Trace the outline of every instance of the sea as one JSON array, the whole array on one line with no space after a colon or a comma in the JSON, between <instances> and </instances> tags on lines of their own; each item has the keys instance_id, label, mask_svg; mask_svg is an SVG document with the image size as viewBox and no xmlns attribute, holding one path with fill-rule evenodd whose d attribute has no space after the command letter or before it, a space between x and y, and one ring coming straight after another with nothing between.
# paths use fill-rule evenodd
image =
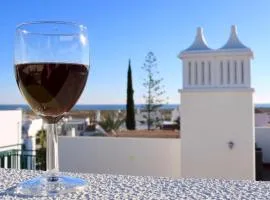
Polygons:
<instances>
[{"instance_id":1,"label":"sea","mask_svg":"<svg viewBox=\"0 0 270 200\"><path fill-rule=\"evenodd\" d=\"M78 104L73 107L72 110L126 110L126 104L88 104L90 105L84 104ZM25 104L0 104L0 110L14 110L21 109L27 111L27 110L31 110L29 106ZM179 107L179 104L166 104L162 106L161 109L170 110L177 108L178 105ZM134 106L137 109L141 109L146 105L142 104L138 104Z\"/></svg>"},{"instance_id":2,"label":"sea","mask_svg":"<svg viewBox=\"0 0 270 200\"><path fill-rule=\"evenodd\" d=\"M73 107L72 110L126 110L126 105L124 104L78 104ZM31 109L30 108L28 105L24 104L0 104L0 110L15 110L19 109L26 110L26 111ZM178 107L181 104L166 104L162 106L161 109L168 110L172 110ZM270 104L255 104L255 107L258 108L270 108ZM146 105L142 104L138 104L134 106L137 109L141 109Z\"/></svg>"}]
</instances>

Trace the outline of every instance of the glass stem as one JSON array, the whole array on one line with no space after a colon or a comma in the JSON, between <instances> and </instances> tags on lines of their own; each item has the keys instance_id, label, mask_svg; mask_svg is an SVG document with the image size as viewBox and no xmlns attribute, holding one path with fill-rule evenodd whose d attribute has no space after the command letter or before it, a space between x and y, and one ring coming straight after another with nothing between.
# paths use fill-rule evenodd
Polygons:
<instances>
[{"instance_id":1,"label":"glass stem","mask_svg":"<svg viewBox=\"0 0 270 200\"><path fill-rule=\"evenodd\" d=\"M55 123L50 123L48 124L47 133L47 143L46 164L47 172L49 172L52 176L57 173L58 173L59 169L58 150L58 140L57 127Z\"/></svg>"}]
</instances>

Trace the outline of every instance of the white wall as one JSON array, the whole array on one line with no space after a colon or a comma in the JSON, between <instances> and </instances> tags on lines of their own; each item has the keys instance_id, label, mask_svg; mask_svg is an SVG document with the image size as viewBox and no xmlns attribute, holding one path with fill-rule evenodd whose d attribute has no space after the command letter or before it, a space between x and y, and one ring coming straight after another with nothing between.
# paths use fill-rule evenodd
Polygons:
<instances>
[{"instance_id":1,"label":"white wall","mask_svg":"<svg viewBox=\"0 0 270 200\"><path fill-rule=\"evenodd\" d=\"M1 148L2 147L7 146L20 144L22 143L21 136L22 113L22 111L20 110L10 110L8 111L0 111L0 146L0 151L11 149L15 149L16 147L5 148Z\"/></svg>"},{"instance_id":2,"label":"white wall","mask_svg":"<svg viewBox=\"0 0 270 200\"><path fill-rule=\"evenodd\" d=\"M255 157L254 146L255 142L254 137L254 112L252 96L252 90L245 89L233 90L222 90L224 91L212 90L200 90L195 91L187 90L182 91L181 96L181 152L182 158L181 162L182 176L185 177L212 178L236 179L238 180L245 179L255 180ZM228 142L233 140L234 144L233 150L228 147Z\"/></svg>"},{"instance_id":3,"label":"white wall","mask_svg":"<svg viewBox=\"0 0 270 200\"><path fill-rule=\"evenodd\" d=\"M270 163L270 128L268 127L256 127L255 129L256 143L258 147L262 148L263 154L263 162L266 163Z\"/></svg>"},{"instance_id":4,"label":"white wall","mask_svg":"<svg viewBox=\"0 0 270 200\"><path fill-rule=\"evenodd\" d=\"M250 88L250 58L253 52L245 51L234 52L226 51L215 50L210 52L194 52L189 54L181 55L180 53L180 57L183 61L183 80L182 78L183 89L202 88L225 88L223 87L232 88ZM242 60L244 64L244 81L242 84L241 71L241 64ZM204 77L205 81L202 84L202 61L205 65ZM230 82L227 81L228 73L227 66L228 60L230 64ZM223 71L222 73L223 81L221 81L221 72L220 63L223 62ZM237 70L235 75L234 64L235 60L237 64ZM189 62L191 65L191 77L189 77ZM197 64L197 85L195 80L196 76L196 62ZM210 62L210 72L209 70L208 65ZM236 83L234 80L236 74ZM191 78L191 81L188 79Z\"/></svg>"},{"instance_id":5,"label":"white wall","mask_svg":"<svg viewBox=\"0 0 270 200\"><path fill-rule=\"evenodd\" d=\"M134 175L166 176L173 177L180 177L180 139L142 138L124 138L102 137L72 137L64 136L59 138L59 162L61 171L70 171L75 172L96 173L123 174Z\"/></svg>"}]
</instances>

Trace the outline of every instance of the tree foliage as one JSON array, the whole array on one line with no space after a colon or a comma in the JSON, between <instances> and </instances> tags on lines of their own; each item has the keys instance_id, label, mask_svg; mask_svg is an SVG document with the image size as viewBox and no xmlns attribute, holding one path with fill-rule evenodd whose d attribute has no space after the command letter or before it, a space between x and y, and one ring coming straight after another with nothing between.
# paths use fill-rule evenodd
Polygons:
<instances>
[{"instance_id":1,"label":"tree foliage","mask_svg":"<svg viewBox=\"0 0 270 200\"><path fill-rule=\"evenodd\" d=\"M129 59L129 63L127 77L127 96L126 113L126 128L129 130L135 130L135 125L136 127L135 121L134 104L133 94L134 92L132 82L132 76L131 63Z\"/></svg>"},{"instance_id":2,"label":"tree foliage","mask_svg":"<svg viewBox=\"0 0 270 200\"><path fill-rule=\"evenodd\" d=\"M156 118L155 114L162 105L164 104L165 100L164 96L165 92L164 87L162 84L163 79L158 77L159 73L158 69L157 68L157 61L156 57L153 52L150 52L146 55L144 64L142 68L142 69L146 71L146 78L144 79L143 86L144 86L146 90L146 94L143 96L145 100L145 109L147 113L146 117L148 130L150 130L151 129L153 125L157 124L160 119Z\"/></svg>"},{"instance_id":3,"label":"tree foliage","mask_svg":"<svg viewBox=\"0 0 270 200\"><path fill-rule=\"evenodd\" d=\"M41 148L37 150L36 151L36 169L39 170L44 170L45 172L46 168L46 148Z\"/></svg>"},{"instance_id":4,"label":"tree foliage","mask_svg":"<svg viewBox=\"0 0 270 200\"><path fill-rule=\"evenodd\" d=\"M36 144L41 146L41 148L45 148L46 146L46 132L43 128L42 130L39 130L36 135Z\"/></svg>"},{"instance_id":5,"label":"tree foliage","mask_svg":"<svg viewBox=\"0 0 270 200\"><path fill-rule=\"evenodd\" d=\"M35 167L39 170L46 170L46 142L47 138L46 136L46 132L43 128L41 131L40 129L36 135L36 144L41 146L41 148L36 150L36 160L37 166Z\"/></svg>"},{"instance_id":6,"label":"tree foliage","mask_svg":"<svg viewBox=\"0 0 270 200\"><path fill-rule=\"evenodd\" d=\"M117 114L113 113L109 113L104 117L103 117L101 121L97 123L108 133L111 133L115 131L119 130L119 129L123 123L124 121L124 119Z\"/></svg>"}]
</instances>

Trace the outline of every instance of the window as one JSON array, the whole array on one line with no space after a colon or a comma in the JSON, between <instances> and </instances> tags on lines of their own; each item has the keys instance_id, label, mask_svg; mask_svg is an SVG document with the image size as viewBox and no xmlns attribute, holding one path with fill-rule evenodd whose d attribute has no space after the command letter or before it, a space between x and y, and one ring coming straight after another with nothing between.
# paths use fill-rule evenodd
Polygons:
<instances>
[{"instance_id":1,"label":"window","mask_svg":"<svg viewBox=\"0 0 270 200\"><path fill-rule=\"evenodd\" d=\"M228 61L227 64L227 84L230 84L230 61Z\"/></svg>"},{"instance_id":2,"label":"window","mask_svg":"<svg viewBox=\"0 0 270 200\"><path fill-rule=\"evenodd\" d=\"M241 83L244 84L244 61L241 61Z\"/></svg>"},{"instance_id":3,"label":"window","mask_svg":"<svg viewBox=\"0 0 270 200\"><path fill-rule=\"evenodd\" d=\"M202 77L202 83L204 86L205 82L205 73L204 75L205 71L205 63L203 62L201 63L202 67L202 75L201 73Z\"/></svg>"},{"instance_id":4,"label":"window","mask_svg":"<svg viewBox=\"0 0 270 200\"><path fill-rule=\"evenodd\" d=\"M222 86L223 82L223 63L221 60L220 65L220 83Z\"/></svg>"},{"instance_id":5,"label":"window","mask_svg":"<svg viewBox=\"0 0 270 200\"><path fill-rule=\"evenodd\" d=\"M237 84L237 61L234 61L234 83Z\"/></svg>"},{"instance_id":6,"label":"window","mask_svg":"<svg viewBox=\"0 0 270 200\"><path fill-rule=\"evenodd\" d=\"M191 62L189 62L188 65L188 84L191 85Z\"/></svg>"},{"instance_id":7,"label":"window","mask_svg":"<svg viewBox=\"0 0 270 200\"><path fill-rule=\"evenodd\" d=\"M208 65L208 81L210 85L211 83L211 64L209 60Z\"/></svg>"},{"instance_id":8,"label":"window","mask_svg":"<svg viewBox=\"0 0 270 200\"><path fill-rule=\"evenodd\" d=\"M198 82L198 70L197 61L195 64L195 83L197 86Z\"/></svg>"}]
</instances>

